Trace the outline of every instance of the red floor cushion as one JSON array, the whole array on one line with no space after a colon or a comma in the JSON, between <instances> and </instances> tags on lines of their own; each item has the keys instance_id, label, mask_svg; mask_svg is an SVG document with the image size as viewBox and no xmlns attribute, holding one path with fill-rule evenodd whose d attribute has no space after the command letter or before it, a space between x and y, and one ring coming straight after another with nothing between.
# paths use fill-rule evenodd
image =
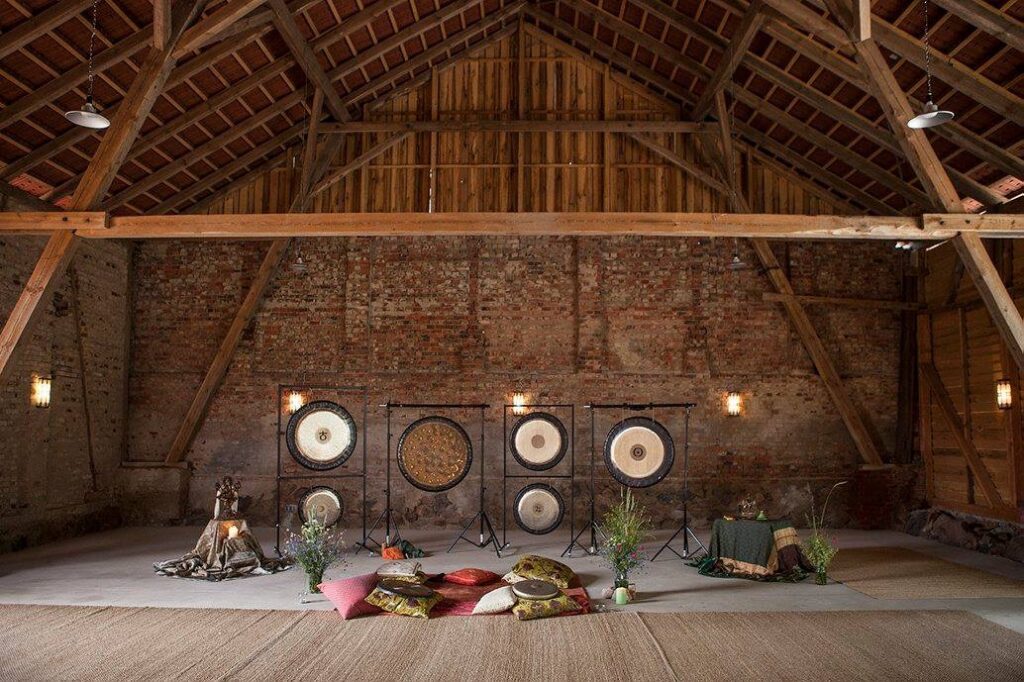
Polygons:
<instances>
[{"instance_id":1,"label":"red floor cushion","mask_svg":"<svg viewBox=\"0 0 1024 682\"><path fill-rule=\"evenodd\" d=\"M333 604L342 618L346 620L360 616L380 613L382 609L365 601L366 597L375 590L379 577L374 573L344 579L327 582L320 584L321 591Z\"/></svg>"},{"instance_id":2,"label":"red floor cushion","mask_svg":"<svg viewBox=\"0 0 1024 682\"><path fill-rule=\"evenodd\" d=\"M464 568L453 572L447 573L444 577L444 581L456 584L473 586L486 585L496 582L500 577L497 573L483 569L475 568Z\"/></svg>"}]
</instances>

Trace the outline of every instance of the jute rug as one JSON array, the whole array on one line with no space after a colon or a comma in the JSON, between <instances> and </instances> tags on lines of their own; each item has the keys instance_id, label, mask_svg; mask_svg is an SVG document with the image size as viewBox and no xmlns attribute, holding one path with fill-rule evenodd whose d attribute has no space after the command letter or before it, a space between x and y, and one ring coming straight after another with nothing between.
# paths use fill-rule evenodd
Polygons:
<instances>
[{"instance_id":1,"label":"jute rug","mask_svg":"<svg viewBox=\"0 0 1024 682\"><path fill-rule=\"evenodd\" d=\"M605 614L519 623L507 616L448 618L426 621L395 617L374 617L346 622L330 611L307 612L47 606L0 606L0 680L197 680L220 679L259 680L523 680L624 680L841 679L914 680L1019 679L1024 673L1024 637L971 614L957 611L898 611L886 612Z\"/></svg>"},{"instance_id":2,"label":"jute rug","mask_svg":"<svg viewBox=\"0 0 1024 682\"><path fill-rule=\"evenodd\" d=\"M853 589L878 599L936 599L1024 597L1024 581L1014 580L902 548L879 548L842 549L836 556L830 575Z\"/></svg>"}]
</instances>

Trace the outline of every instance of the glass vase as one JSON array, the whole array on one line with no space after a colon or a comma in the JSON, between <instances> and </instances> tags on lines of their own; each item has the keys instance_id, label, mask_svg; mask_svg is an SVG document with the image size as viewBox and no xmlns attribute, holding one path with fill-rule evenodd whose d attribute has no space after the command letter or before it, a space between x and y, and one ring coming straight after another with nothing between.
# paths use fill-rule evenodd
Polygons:
<instances>
[{"instance_id":1,"label":"glass vase","mask_svg":"<svg viewBox=\"0 0 1024 682\"><path fill-rule=\"evenodd\" d=\"M815 581L817 585L827 585L827 567L823 565L819 565L816 569L815 577Z\"/></svg>"},{"instance_id":2,"label":"glass vase","mask_svg":"<svg viewBox=\"0 0 1024 682\"><path fill-rule=\"evenodd\" d=\"M617 570L615 574L613 588L624 587L629 589L629 581L628 572L625 570Z\"/></svg>"},{"instance_id":3,"label":"glass vase","mask_svg":"<svg viewBox=\"0 0 1024 682\"><path fill-rule=\"evenodd\" d=\"M308 587L308 594L319 594L321 591L319 586L323 581L323 571L318 573L307 573Z\"/></svg>"}]
</instances>

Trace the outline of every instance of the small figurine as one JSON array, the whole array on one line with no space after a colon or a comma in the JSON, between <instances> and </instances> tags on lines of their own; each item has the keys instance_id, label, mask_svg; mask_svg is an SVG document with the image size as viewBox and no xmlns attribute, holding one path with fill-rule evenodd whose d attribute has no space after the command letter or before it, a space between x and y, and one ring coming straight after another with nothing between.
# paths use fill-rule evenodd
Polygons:
<instances>
[{"instance_id":1,"label":"small figurine","mask_svg":"<svg viewBox=\"0 0 1024 682\"><path fill-rule=\"evenodd\" d=\"M216 495L214 518L220 520L237 518L238 514L238 501L241 484L240 480L236 481L231 476L226 476L221 480L215 483Z\"/></svg>"}]
</instances>

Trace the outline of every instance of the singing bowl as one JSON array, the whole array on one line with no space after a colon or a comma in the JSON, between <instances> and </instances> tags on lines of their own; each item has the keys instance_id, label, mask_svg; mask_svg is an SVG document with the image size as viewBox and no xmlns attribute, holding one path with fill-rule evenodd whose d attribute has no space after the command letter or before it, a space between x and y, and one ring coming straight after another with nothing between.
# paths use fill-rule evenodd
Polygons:
<instances>
[{"instance_id":1,"label":"singing bowl","mask_svg":"<svg viewBox=\"0 0 1024 682\"><path fill-rule=\"evenodd\" d=\"M520 490L515 499L513 506L513 513L516 523L524 530L532 534L539 535L550 533L560 525L564 516L564 502L562 496L552 486L542 483L532 483Z\"/></svg>"},{"instance_id":2,"label":"singing bowl","mask_svg":"<svg viewBox=\"0 0 1024 682\"><path fill-rule=\"evenodd\" d=\"M662 480L671 470L674 460L674 445L670 434L659 422L647 417L630 417L616 424L609 432L604 445L604 456L606 467L616 480L627 487L640 488L652 486Z\"/></svg>"},{"instance_id":3,"label":"singing bowl","mask_svg":"<svg viewBox=\"0 0 1024 682\"><path fill-rule=\"evenodd\" d=\"M304 467L314 470L326 470L341 466L355 450L357 439L357 432L355 422L347 410L334 402L328 401L315 401L307 404L295 412L289 420L286 432L286 443L291 456Z\"/></svg>"},{"instance_id":4,"label":"singing bowl","mask_svg":"<svg viewBox=\"0 0 1024 682\"><path fill-rule=\"evenodd\" d=\"M468 473L471 467L473 454L471 441L463 428L453 420L439 416L430 416L415 421L404 431L399 440L397 451L398 466L404 477L415 487L426 492L441 492L456 486Z\"/></svg>"},{"instance_id":5,"label":"singing bowl","mask_svg":"<svg viewBox=\"0 0 1024 682\"><path fill-rule=\"evenodd\" d=\"M343 504L339 494L332 488L328 486L315 486L306 491L300 499L298 506L299 515L304 524L314 517L329 527L339 522L343 512Z\"/></svg>"},{"instance_id":6,"label":"singing bowl","mask_svg":"<svg viewBox=\"0 0 1024 682\"><path fill-rule=\"evenodd\" d=\"M516 461L526 468L537 471L550 469L557 465L565 455L568 445L568 434L562 422L551 414L539 412L528 415L519 420L510 433L510 449Z\"/></svg>"}]
</instances>

